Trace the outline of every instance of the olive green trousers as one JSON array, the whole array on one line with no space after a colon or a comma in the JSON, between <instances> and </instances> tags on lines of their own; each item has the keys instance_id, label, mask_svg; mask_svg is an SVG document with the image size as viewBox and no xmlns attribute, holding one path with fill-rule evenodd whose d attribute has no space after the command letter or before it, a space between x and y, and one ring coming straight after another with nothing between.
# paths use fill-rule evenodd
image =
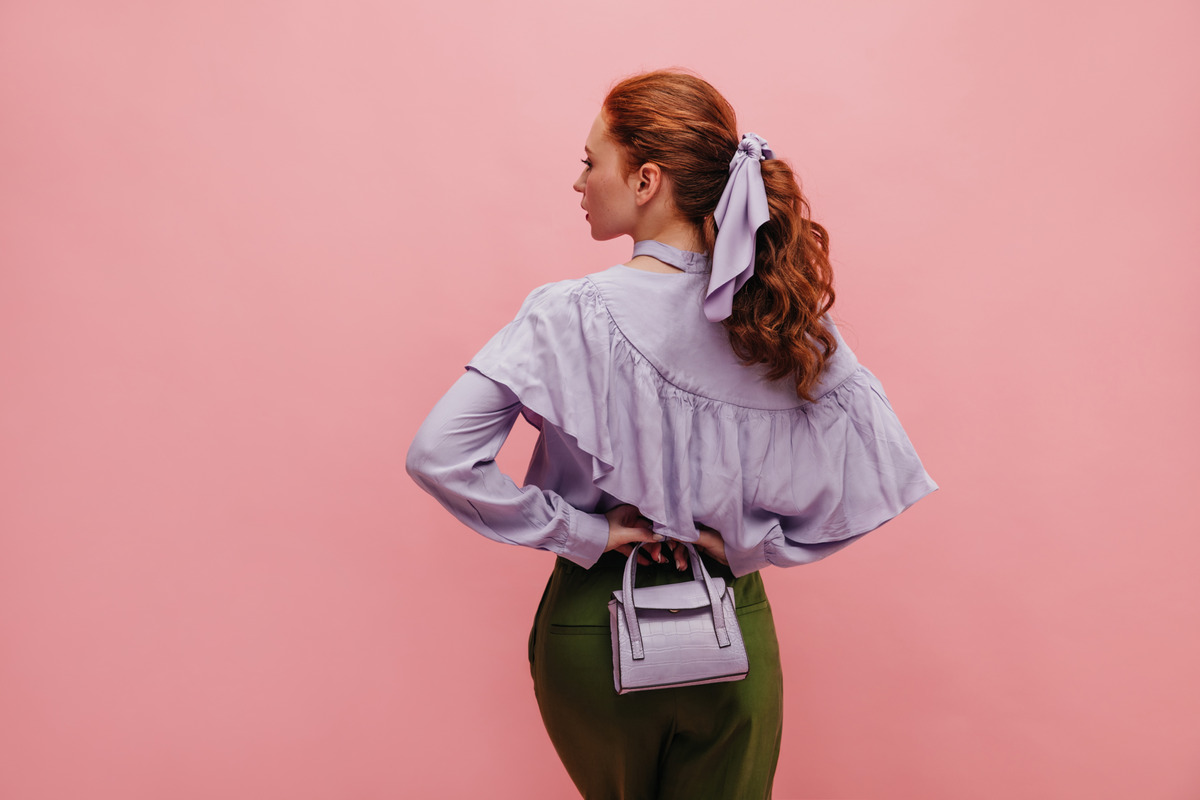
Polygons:
<instances>
[{"instance_id":1,"label":"olive green trousers","mask_svg":"<svg viewBox=\"0 0 1200 800\"><path fill-rule=\"evenodd\" d=\"M607 601L620 586L626 557L609 551L588 571L564 559L557 559L535 619L529 649L535 693L547 731L567 771L583 796L589 800L750 800L769 797L780 750L782 722L782 677L776 633L761 577L757 572L734 580L728 568L704 557L710 573L731 583L749 662L749 673L745 680L617 695L614 687ZM681 573L672 566L655 564L638 567L637 586L691 580L691 570Z\"/></svg>"}]
</instances>

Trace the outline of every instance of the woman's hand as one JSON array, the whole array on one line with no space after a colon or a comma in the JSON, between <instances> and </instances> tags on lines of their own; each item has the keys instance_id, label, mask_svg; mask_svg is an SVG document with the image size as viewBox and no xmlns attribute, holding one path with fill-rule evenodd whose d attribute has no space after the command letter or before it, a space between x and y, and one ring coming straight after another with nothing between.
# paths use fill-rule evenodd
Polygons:
<instances>
[{"instance_id":1,"label":"woman's hand","mask_svg":"<svg viewBox=\"0 0 1200 800\"><path fill-rule=\"evenodd\" d=\"M681 542L668 540L663 544L665 537L652 531L650 521L641 515L634 505L624 504L612 509L605 514L609 524L609 536L605 551L614 550L628 556L636 543L643 542L648 543L638 553L638 564L647 565L652 561L665 564L672 559L679 572L688 567L688 552ZM718 531L703 525L697 525L699 537L695 545L700 551L728 567L723 539Z\"/></svg>"},{"instance_id":2,"label":"woman's hand","mask_svg":"<svg viewBox=\"0 0 1200 800\"><path fill-rule=\"evenodd\" d=\"M659 562L666 561L661 552L663 536L652 532L650 521L641 515L638 509L633 505L623 504L612 509L605 514L609 524L609 535L605 552L615 550L628 556L636 543L643 542L650 543L638 553L638 564L648 565L650 557Z\"/></svg>"},{"instance_id":3,"label":"woman's hand","mask_svg":"<svg viewBox=\"0 0 1200 800\"><path fill-rule=\"evenodd\" d=\"M724 541L719 532L704 525L698 525L699 537L695 546L704 554L728 567L728 562L726 557Z\"/></svg>"},{"instance_id":4,"label":"woman's hand","mask_svg":"<svg viewBox=\"0 0 1200 800\"><path fill-rule=\"evenodd\" d=\"M718 531L703 525L697 525L699 537L695 545L698 550L724 565L728 566L723 539ZM667 540L666 545L672 554L676 568L680 571L684 571L688 566L688 550L682 543L674 540ZM663 562L667 561L665 557L655 559Z\"/></svg>"}]
</instances>

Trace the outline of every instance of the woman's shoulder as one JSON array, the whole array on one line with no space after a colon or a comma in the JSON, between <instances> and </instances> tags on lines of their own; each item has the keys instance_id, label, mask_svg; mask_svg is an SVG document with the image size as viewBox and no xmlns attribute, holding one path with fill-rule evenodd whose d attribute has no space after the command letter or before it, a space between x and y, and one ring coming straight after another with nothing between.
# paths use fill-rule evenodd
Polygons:
<instances>
[{"instance_id":1,"label":"woman's shoulder","mask_svg":"<svg viewBox=\"0 0 1200 800\"><path fill-rule=\"evenodd\" d=\"M643 271L620 264L579 277L559 280L540 285L531 290L522 303L513 322L528 322L533 318L547 326L546 333L553 333L555 326L566 326L573 332L585 330L602 335L621 334L620 329L611 327L611 323L619 317L631 315L649 317L671 325L678 318L677 312L699 306L703 282L692 281L687 274L676 275ZM580 325L580 316L607 321L607 326Z\"/></svg>"},{"instance_id":2,"label":"woman's shoulder","mask_svg":"<svg viewBox=\"0 0 1200 800\"><path fill-rule=\"evenodd\" d=\"M625 340L653 370L674 388L707 400L753 410L798 410L808 403L798 397L791 381L768 379L765 365L745 365L735 354L724 326L707 320L702 308L709 276L702 273L653 273L620 266L586 277L595 293L588 299L602 306L611 323L612 334ZM826 319L839 344L829 362L815 393L819 399L849 377L858 366L857 359L840 337L832 320Z\"/></svg>"},{"instance_id":3,"label":"woman's shoulder","mask_svg":"<svg viewBox=\"0 0 1200 800\"><path fill-rule=\"evenodd\" d=\"M642 297L657 297L662 298L678 291L692 292L704 284L703 277L680 272L676 273L653 272L627 266L623 264L618 264L579 277L563 279L542 284L532 289L526 297L526 302L544 302L558 300L574 300L583 297L605 300L626 293Z\"/></svg>"},{"instance_id":4,"label":"woman's shoulder","mask_svg":"<svg viewBox=\"0 0 1200 800\"><path fill-rule=\"evenodd\" d=\"M564 279L539 285L532 289L524 299L518 312L518 318L524 313L544 307L554 307L564 302L577 302L583 293L589 289L589 276L574 278Z\"/></svg>"}]
</instances>

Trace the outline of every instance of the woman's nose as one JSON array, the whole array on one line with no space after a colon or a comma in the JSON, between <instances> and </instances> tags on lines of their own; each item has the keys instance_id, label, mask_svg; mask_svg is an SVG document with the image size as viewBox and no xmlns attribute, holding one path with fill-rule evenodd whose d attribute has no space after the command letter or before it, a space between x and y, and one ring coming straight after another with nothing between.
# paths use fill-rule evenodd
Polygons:
<instances>
[{"instance_id":1,"label":"woman's nose","mask_svg":"<svg viewBox=\"0 0 1200 800\"><path fill-rule=\"evenodd\" d=\"M584 192L585 184L585 180L583 175L581 174L579 178L575 181L572 188L577 192L582 193Z\"/></svg>"}]
</instances>

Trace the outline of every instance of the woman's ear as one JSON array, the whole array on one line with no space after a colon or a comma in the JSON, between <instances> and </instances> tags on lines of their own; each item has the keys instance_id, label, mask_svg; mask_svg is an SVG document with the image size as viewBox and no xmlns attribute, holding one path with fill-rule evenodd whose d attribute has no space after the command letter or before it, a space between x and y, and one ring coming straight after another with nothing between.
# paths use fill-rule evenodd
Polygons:
<instances>
[{"instance_id":1,"label":"woman's ear","mask_svg":"<svg viewBox=\"0 0 1200 800\"><path fill-rule=\"evenodd\" d=\"M634 183L635 200L638 206L644 205L656 197L662 189L665 177L660 166L648 161L636 170L633 177Z\"/></svg>"}]
</instances>

